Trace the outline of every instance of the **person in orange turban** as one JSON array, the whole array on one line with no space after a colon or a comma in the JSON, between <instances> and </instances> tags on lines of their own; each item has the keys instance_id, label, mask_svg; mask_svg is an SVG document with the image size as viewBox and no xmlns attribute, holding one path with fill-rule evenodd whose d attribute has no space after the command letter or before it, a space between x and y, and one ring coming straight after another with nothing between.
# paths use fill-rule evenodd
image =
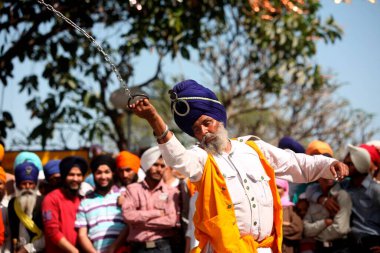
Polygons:
<instances>
[{"instance_id":1,"label":"person in orange turban","mask_svg":"<svg viewBox=\"0 0 380 253\"><path fill-rule=\"evenodd\" d=\"M324 155L329 157L333 157L334 155L333 151L329 144L325 142L317 140L313 140L308 146L306 150L306 154L311 155Z\"/></svg>"},{"instance_id":2,"label":"person in orange turban","mask_svg":"<svg viewBox=\"0 0 380 253\"><path fill-rule=\"evenodd\" d=\"M138 156L127 151L121 151L116 158L116 176L117 178L116 183L119 188L124 187L132 183L137 182L138 178L138 173L140 166L140 159Z\"/></svg>"}]
</instances>

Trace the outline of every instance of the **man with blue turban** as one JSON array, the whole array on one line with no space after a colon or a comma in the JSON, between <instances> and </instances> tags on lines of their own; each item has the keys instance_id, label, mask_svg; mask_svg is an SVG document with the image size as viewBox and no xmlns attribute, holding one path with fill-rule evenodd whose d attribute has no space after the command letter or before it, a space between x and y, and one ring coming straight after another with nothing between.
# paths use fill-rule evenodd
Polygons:
<instances>
[{"instance_id":1,"label":"man with blue turban","mask_svg":"<svg viewBox=\"0 0 380 253\"><path fill-rule=\"evenodd\" d=\"M37 188L38 180L39 168L31 161L26 160L17 164L14 169L16 186L16 195L10 201L8 207L8 216L9 220L12 244L12 252L41 252L45 247L45 242L43 230L42 215L41 207L42 197L37 194L38 190Z\"/></svg>"},{"instance_id":2,"label":"man with blue turban","mask_svg":"<svg viewBox=\"0 0 380 253\"><path fill-rule=\"evenodd\" d=\"M313 157L303 154L297 154L292 151L280 149L265 142L254 136L246 136L235 139L228 139L226 110L213 92L193 80L187 80L177 84L170 92L171 106L175 121L179 128L191 136L195 137L199 143L188 150L181 144L165 123L155 108L150 103L148 99L141 99L130 106L134 113L140 117L146 119L152 128L165 162L171 167L186 176L197 186L198 196L194 218L195 236L200 244L191 252L281 252L282 240L282 209L280 199L275 182L275 177L298 183L314 181L321 177L332 179L337 178L341 179L348 174L348 167L334 159L321 156Z\"/></svg>"}]
</instances>

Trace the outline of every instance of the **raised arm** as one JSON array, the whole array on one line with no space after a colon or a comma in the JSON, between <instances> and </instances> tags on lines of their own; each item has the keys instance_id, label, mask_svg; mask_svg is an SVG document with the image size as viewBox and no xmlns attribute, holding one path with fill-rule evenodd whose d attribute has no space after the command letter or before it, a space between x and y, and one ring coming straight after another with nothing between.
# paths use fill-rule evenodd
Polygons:
<instances>
[{"instance_id":1,"label":"raised arm","mask_svg":"<svg viewBox=\"0 0 380 253\"><path fill-rule=\"evenodd\" d=\"M131 105L131 109L137 116L146 120L152 128L158 143L161 144L165 143L169 141L173 135L171 131L169 131L167 125L157 111L155 107L151 104L149 100L145 98L146 99L141 99L139 100L135 103Z\"/></svg>"}]
</instances>

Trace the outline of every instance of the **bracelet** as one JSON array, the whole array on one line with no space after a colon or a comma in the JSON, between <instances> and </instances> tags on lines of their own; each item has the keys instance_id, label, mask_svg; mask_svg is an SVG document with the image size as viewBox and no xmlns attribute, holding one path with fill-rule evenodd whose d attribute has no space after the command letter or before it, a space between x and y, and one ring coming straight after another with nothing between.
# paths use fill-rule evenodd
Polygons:
<instances>
[{"instance_id":1,"label":"bracelet","mask_svg":"<svg viewBox=\"0 0 380 253\"><path fill-rule=\"evenodd\" d=\"M165 131L159 136L157 136L153 131L153 134L156 138L158 141L163 139L164 138L165 138L169 131L168 125L166 125Z\"/></svg>"}]
</instances>

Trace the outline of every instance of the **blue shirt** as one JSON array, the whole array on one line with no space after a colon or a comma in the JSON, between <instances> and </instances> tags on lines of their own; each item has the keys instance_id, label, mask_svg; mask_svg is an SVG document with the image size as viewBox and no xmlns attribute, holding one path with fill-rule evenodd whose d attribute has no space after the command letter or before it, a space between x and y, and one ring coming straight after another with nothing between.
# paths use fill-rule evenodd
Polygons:
<instances>
[{"instance_id":1,"label":"blue shirt","mask_svg":"<svg viewBox=\"0 0 380 253\"><path fill-rule=\"evenodd\" d=\"M380 185L373 180L371 175L368 175L363 181L360 187L354 187L349 183L345 185L341 185L349 192L353 203L351 221L352 220L351 228L353 233L358 234L376 235L380 235Z\"/></svg>"}]
</instances>

